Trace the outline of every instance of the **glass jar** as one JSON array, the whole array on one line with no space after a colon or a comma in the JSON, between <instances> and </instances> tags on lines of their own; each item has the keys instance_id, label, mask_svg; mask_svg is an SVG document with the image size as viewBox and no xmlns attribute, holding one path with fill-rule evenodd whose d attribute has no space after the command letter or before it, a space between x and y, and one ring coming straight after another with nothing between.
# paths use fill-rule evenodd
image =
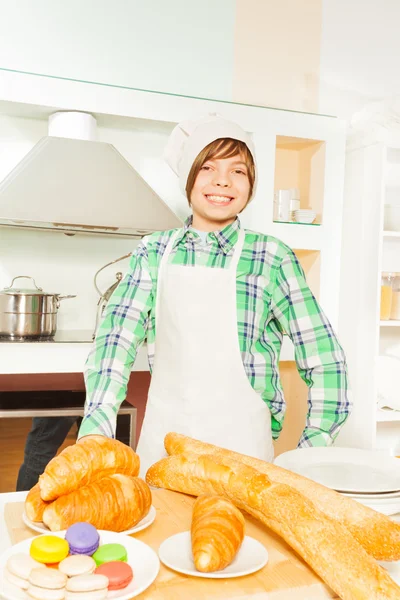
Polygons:
<instances>
[{"instance_id":1,"label":"glass jar","mask_svg":"<svg viewBox=\"0 0 400 600\"><path fill-rule=\"evenodd\" d=\"M393 290L393 282L395 274L391 272L390 273L386 272L387 273L382 273L381 282L381 292L380 315L380 320L389 320L391 317L392 302Z\"/></svg>"},{"instance_id":2,"label":"glass jar","mask_svg":"<svg viewBox=\"0 0 400 600\"><path fill-rule=\"evenodd\" d=\"M396 273L392 283L392 297L390 317L391 320L400 320L400 273Z\"/></svg>"}]
</instances>

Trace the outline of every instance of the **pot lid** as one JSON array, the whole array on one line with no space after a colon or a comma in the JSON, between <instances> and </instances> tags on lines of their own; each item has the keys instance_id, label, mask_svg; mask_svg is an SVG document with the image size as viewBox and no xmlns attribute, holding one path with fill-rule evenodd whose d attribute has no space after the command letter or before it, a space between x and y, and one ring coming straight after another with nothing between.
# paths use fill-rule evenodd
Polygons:
<instances>
[{"instance_id":1,"label":"pot lid","mask_svg":"<svg viewBox=\"0 0 400 600\"><path fill-rule=\"evenodd\" d=\"M37 286L35 281L32 277L28 276L16 276L12 281L10 286L0 290L0 294L6 294L11 295L15 294L24 295L30 295L51 296L57 296L61 294L54 294L43 292L43 289ZM13 286L14 281L19 278L30 279L33 281L35 288L26 288Z\"/></svg>"}]
</instances>

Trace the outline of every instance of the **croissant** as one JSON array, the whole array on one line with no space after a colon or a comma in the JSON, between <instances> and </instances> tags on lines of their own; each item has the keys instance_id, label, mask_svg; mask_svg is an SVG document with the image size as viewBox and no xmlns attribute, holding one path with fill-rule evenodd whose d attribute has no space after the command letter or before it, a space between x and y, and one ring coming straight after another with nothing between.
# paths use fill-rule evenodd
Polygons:
<instances>
[{"instance_id":1,"label":"croissant","mask_svg":"<svg viewBox=\"0 0 400 600\"><path fill-rule=\"evenodd\" d=\"M150 467L145 477L149 484L197 496L206 493L216 493L228 498L237 506L252 515L284 539L343 600L398 600L400 596L400 588L390 577L362 547L345 527L325 515L309 500L292 487L284 484L273 483L266 475L249 466L232 459L208 455L187 454L170 456L159 461Z\"/></svg>"},{"instance_id":2,"label":"croissant","mask_svg":"<svg viewBox=\"0 0 400 600\"><path fill-rule=\"evenodd\" d=\"M244 536L245 523L243 515L230 500L218 495L202 495L194 502L191 527L191 543L194 562L197 570L203 572L212 572L225 569L234 559L242 543Z\"/></svg>"},{"instance_id":3,"label":"croissant","mask_svg":"<svg viewBox=\"0 0 400 600\"><path fill-rule=\"evenodd\" d=\"M43 513L43 521L51 531L58 531L66 529L77 522L89 522L98 529L108 530L116 532L124 531L132 527L148 514L152 500L150 488L143 479L120 474L114 474L97 480L70 493L60 497L46 507Z\"/></svg>"},{"instance_id":4,"label":"croissant","mask_svg":"<svg viewBox=\"0 0 400 600\"><path fill-rule=\"evenodd\" d=\"M41 498L47 502L69 493L96 480L100 477L116 473L120 473L134 476L138 475L140 466L140 459L133 449L117 440L101 436L93 437L89 436L81 439L77 444L69 446L49 462L44 472L39 478Z\"/></svg>"},{"instance_id":5,"label":"croissant","mask_svg":"<svg viewBox=\"0 0 400 600\"><path fill-rule=\"evenodd\" d=\"M42 500L40 494L40 488L38 482L36 485L32 487L27 496L25 500L25 512L27 516L31 521L36 522L41 522L42 520L44 510L48 505L49 503Z\"/></svg>"},{"instance_id":6,"label":"croissant","mask_svg":"<svg viewBox=\"0 0 400 600\"><path fill-rule=\"evenodd\" d=\"M177 454L185 452L192 452L198 454L209 454L223 458L231 458L252 467L265 474L274 482L290 485L311 501L322 512L339 523L344 525L371 556L378 560L387 561L400 560L400 524L393 522L390 518L367 507L324 486L297 474L267 462L252 457L237 453L175 433L168 433L165 438L165 446L168 454Z\"/></svg>"}]
</instances>

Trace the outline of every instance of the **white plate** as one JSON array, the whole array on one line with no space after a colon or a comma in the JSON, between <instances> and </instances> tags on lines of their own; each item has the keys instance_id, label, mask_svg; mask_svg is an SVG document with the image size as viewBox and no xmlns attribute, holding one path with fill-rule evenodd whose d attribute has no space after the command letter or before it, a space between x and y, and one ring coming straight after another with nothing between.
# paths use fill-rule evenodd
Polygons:
<instances>
[{"instance_id":1,"label":"white plate","mask_svg":"<svg viewBox=\"0 0 400 600\"><path fill-rule=\"evenodd\" d=\"M146 528L152 524L155 519L156 515L156 510L154 506L151 506L148 514L140 521L133 527L127 530L119 533L130 535L138 532ZM44 523L40 522L33 522L29 519L24 511L22 515L22 519L25 524L31 529L40 533L52 533L48 527ZM65 532L65 529L59 533Z\"/></svg>"},{"instance_id":2,"label":"white plate","mask_svg":"<svg viewBox=\"0 0 400 600\"><path fill-rule=\"evenodd\" d=\"M391 578L399 585L400 585L400 561L392 562L388 562L378 561L378 564L386 569Z\"/></svg>"},{"instance_id":3,"label":"white plate","mask_svg":"<svg viewBox=\"0 0 400 600\"><path fill-rule=\"evenodd\" d=\"M316 447L293 450L282 454L275 459L274 464L290 470L335 490L344 492L365 493L379 493L400 491L400 460L383 451L378 451L336 447Z\"/></svg>"},{"instance_id":4,"label":"white plate","mask_svg":"<svg viewBox=\"0 0 400 600\"><path fill-rule=\"evenodd\" d=\"M366 506L367 507L372 509L387 516L395 515L400 513L400 501L398 500L390 502L369 501L363 500L365 499L354 498L354 500Z\"/></svg>"},{"instance_id":5,"label":"white plate","mask_svg":"<svg viewBox=\"0 0 400 600\"><path fill-rule=\"evenodd\" d=\"M262 544L253 538L246 536L237 555L231 564L223 570L209 573L198 572L193 561L191 546L191 535L189 530L172 536L164 541L159 548L159 558L166 566L178 572L188 575L206 578L232 578L247 575L256 572L265 566L268 561L268 552Z\"/></svg>"},{"instance_id":6,"label":"white plate","mask_svg":"<svg viewBox=\"0 0 400 600\"><path fill-rule=\"evenodd\" d=\"M146 544L136 539L120 533L115 533L107 531L99 530L101 544L112 543L117 543L121 544L126 548L128 556L128 563L132 568L134 575L132 582L124 589L108 592L108 599L129 600L138 595L148 588L156 578L159 572L160 564L157 554ZM0 592L6 600L17 600L20 598L28 598L19 589L7 582L4 578L3 571L9 557L20 552L28 554L33 537L23 541L13 546L0 555ZM59 537L64 537L63 532L51 533Z\"/></svg>"},{"instance_id":7,"label":"white plate","mask_svg":"<svg viewBox=\"0 0 400 600\"><path fill-rule=\"evenodd\" d=\"M362 499L374 501L376 500L381 501L392 499L400 499L400 492L396 491L397 492L390 492L377 494L371 493L361 493L341 492L344 496L353 498L354 499Z\"/></svg>"}]
</instances>

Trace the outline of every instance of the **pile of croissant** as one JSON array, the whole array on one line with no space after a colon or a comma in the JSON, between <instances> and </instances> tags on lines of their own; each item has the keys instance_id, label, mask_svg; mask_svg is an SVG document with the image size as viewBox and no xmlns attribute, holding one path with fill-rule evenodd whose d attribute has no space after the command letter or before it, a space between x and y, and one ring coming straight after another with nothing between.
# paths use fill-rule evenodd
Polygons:
<instances>
[{"instance_id":1,"label":"pile of croissant","mask_svg":"<svg viewBox=\"0 0 400 600\"><path fill-rule=\"evenodd\" d=\"M68 447L50 461L38 482L28 493L25 503L25 511L29 519L34 522L42 522L52 531L64 530L76 522L87 522L99 529L121 532L132 527L147 515L150 509L152 500L150 489L146 482L138 477L140 462L138 455L128 446L116 440L100 436L93 437L81 438L79 443Z\"/></svg>"}]
</instances>

